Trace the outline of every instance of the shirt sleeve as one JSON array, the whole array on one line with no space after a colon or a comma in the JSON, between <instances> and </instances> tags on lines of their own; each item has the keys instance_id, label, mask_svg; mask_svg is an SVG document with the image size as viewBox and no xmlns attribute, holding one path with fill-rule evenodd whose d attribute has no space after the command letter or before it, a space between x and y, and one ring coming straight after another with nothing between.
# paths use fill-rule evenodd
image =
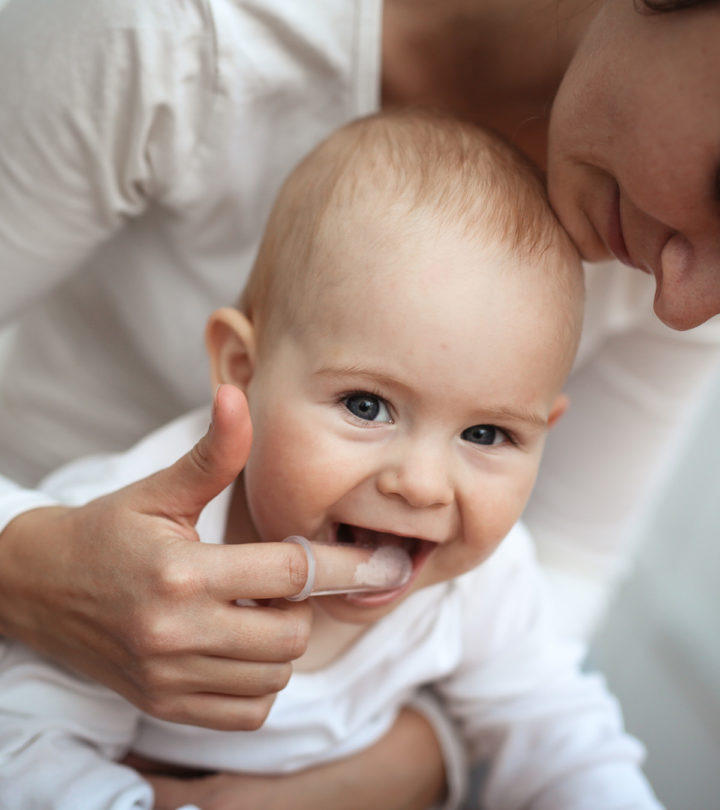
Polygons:
<instances>
[{"instance_id":1,"label":"shirt sleeve","mask_svg":"<svg viewBox=\"0 0 720 810\"><path fill-rule=\"evenodd\" d=\"M663 325L652 313L653 282L645 276L614 264L587 268L588 290L585 334L580 359L566 386L571 407L550 433L536 487L524 516L536 542L539 558L551 581L557 620L569 635L589 639L603 615L617 584L631 568L644 520L662 484L666 481L708 387L720 367L720 318L716 318L702 326L682 334Z\"/></svg>"},{"instance_id":2,"label":"shirt sleeve","mask_svg":"<svg viewBox=\"0 0 720 810\"><path fill-rule=\"evenodd\" d=\"M463 734L471 760L488 764L480 806L489 810L661 810L641 770L644 748L624 731L620 709L599 676L582 673L579 668L583 646L556 635L549 611L545 584L533 555L529 535L516 529L492 559L473 576L460 581L465 629L463 662L455 673L436 687Z\"/></svg>"},{"instance_id":3,"label":"shirt sleeve","mask_svg":"<svg viewBox=\"0 0 720 810\"><path fill-rule=\"evenodd\" d=\"M153 810L153 790L136 771L111 760L123 756L132 741L139 711L111 691L52 665L22 645L11 641L0 642L0 806L5 810L26 810L31 807L55 810Z\"/></svg>"},{"instance_id":4,"label":"shirt sleeve","mask_svg":"<svg viewBox=\"0 0 720 810\"><path fill-rule=\"evenodd\" d=\"M10 521L19 515L30 510L46 506L57 505L57 501L52 497L40 491L21 488L6 477L0 476L0 532L2 532Z\"/></svg>"},{"instance_id":5,"label":"shirt sleeve","mask_svg":"<svg viewBox=\"0 0 720 810\"><path fill-rule=\"evenodd\" d=\"M96 248L151 204L171 205L175 197L182 196L184 179L190 174L205 127L211 127L216 62L213 27L205 4L199 0L184 3L105 0L58 0L50 4L37 0L9 0L0 11L0 284L0 324L9 322L33 301L77 271Z\"/></svg>"}]
</instances>

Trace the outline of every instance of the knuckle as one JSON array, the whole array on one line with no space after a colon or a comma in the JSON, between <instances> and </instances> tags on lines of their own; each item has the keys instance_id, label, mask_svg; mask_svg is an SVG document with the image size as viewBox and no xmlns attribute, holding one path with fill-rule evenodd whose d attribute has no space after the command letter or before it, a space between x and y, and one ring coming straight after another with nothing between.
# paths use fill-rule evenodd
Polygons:
<instances>
[{"instance_id":1,"label":"knuckle","mask_svg":"<svg viewBox=\"0 0 720 810\"><path fill-rule=\"evenodd\" d=\"M250 731L257 730L262 727L272 707L275 698L274 694L254 699L246 704L242 720L242 725L244 729Z\"/></svg>"},{"instance_id":2,"label":"knuckle","mask_svg":"<svg viewBox=\"0 0 720 810\"><path fill-rule=\"evenodd\" d=\"M303 550L299 547L293 544L285 544L288 546L287 553L287 573L288 581L294 593L299 593L304 587L307 581L308 573L308 568L307 559Z\"/></svg>"},{"instance_id":3,"label":"knuckle","mask_svg":"<svg viewBox=\"0 0 720 810\"><path fill-rule=\"evenodd\" d=\"M140 668L140 674L143 687L147 695L155 700L164 701L175 680L174 676L167 667L155 663Z\"/></svg>"},{"instance_id":4,"label":"knuckle","mask_svg":"<svg viewBox=\"0 0 720 810\"><path fill-rule=\"evenodd\" d=\"M292 674L292 666L288 663L284 664L278 665L268 674L266 685L268 692L274 694L284 689L287 685Z\"/></svg>"},{"instance_id":5,"label":"knuckle","mask_svg":"<svg viewBox=\"0 0 720 810\"><path fill-rule=\"evenodd\" d=\"M179 644L176 633L170 623L158 616L152 616L138 622L132 641L132 651L139 660L140 671L146 676L156 672L157 666L153 659L169 655L179 650Z\"/></svg>"},{"instance_id":6,"label":"knuckle","mask_svg":"<svg viewBox=\"0 0 720 810\"><path fill-rule=\"evenodd\" d=\"M285 617L286 624L285 643L285 652L288 659L293 660L298 658L303 655L307 648L310 632L310 622L302 620L299 616L291 615Z\"/></svg>"},{"instance_id":7,"label":"knuckle","mask_svg":"<svg viewBox=\"0 0 720 810\"><path fill-rule=\"evenodd\" d=\"M182 722L184 718L182 713L174 702L167 699L167 696L150 690L145 690L142 703L138 705L144 712L158 719L170 722Z\"/></svg>"},{"instance_id":8,"label":"knuckle","mask_svg":"<svg viewBox=\"0 0 720 810\"><path fill-rule=\"evenodd\" d=\"M153 574L153 592L162 599L178 602L187 600L197 592L199 583L197 573L188 561L179 557L165 557L156 563Z\"/></svg>"}]
</instances>

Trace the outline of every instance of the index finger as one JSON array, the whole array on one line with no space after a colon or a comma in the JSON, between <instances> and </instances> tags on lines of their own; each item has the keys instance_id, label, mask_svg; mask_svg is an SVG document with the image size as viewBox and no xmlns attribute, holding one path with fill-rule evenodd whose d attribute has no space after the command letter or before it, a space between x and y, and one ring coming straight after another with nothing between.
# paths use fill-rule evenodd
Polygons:
<instances>
[{"instance_id":1,"label":"index finger","mask_svg":"<svg viewBox=\"0 0 720 810\"><path fill-rule=\"evenodd\" d=\"M229 545L200 544L197 548L204 558L203 578L210 593L221 600L290 598L302 592L307 582L309 570L308 557L303 547L294 543L269 542ZM410 575L411 563L397 565L397 559L389 559L382 554L383 550L349 545L311 543L316 566L312 594L354 592L364 590L388 589L404 584Z\"/></svg>"},{"instance_id":2,"label":"index finger","mask_svg":"<svg viewBox=\"0 0 720 810\"><path fill-rule=\"evenodd\" d=\"M285 543L258 542L220 545L202 543L197 545L195 569L212 597L225 602L246 599L262 600L288 597L301 591L307 579L308 571L307 560L302 550Z\"/></svg>"}]
</instances>

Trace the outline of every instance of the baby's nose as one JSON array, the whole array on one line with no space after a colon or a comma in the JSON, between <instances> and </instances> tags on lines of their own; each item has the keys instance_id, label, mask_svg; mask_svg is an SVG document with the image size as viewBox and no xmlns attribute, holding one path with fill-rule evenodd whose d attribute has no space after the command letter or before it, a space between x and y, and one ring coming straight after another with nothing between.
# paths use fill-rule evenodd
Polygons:
<instances>
[{"instance_id":1,"label":"baby's nose","mask_svg":"<svg viewBox=\"0 0 720 810\"><path fill-rule=\"evenodd\" d=\"M378 489L383 495L399 497L415 508L424 508L449 505L455 496L450 477L448 461L445 453L436 451L431 453L428 448L414 448L403 453L384 467L378 476L377 483Z\"/></svg>"}]
</instances>

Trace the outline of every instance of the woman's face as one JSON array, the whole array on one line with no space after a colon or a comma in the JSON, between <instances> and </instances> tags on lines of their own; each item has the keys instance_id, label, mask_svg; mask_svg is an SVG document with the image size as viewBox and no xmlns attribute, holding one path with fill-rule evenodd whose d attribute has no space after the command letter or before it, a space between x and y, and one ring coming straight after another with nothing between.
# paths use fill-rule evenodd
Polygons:
<instances>
[{"instance_id":1,"label":"woman's face","mask_svg":"<svg viewBox=\"0 0 720 810\"><path fill-rule=\"evenodd\" d=\"M575 55L555 100L551 117L548 168L549 191L554 207L586 259L596 260L612 254L624 262L654 274L656 282L655 311L662 321L679 330L694 327L720 311L720 3L713 2L673 13L651 14L632 0L606 0Z\"/></svg>"}]
</instances>

